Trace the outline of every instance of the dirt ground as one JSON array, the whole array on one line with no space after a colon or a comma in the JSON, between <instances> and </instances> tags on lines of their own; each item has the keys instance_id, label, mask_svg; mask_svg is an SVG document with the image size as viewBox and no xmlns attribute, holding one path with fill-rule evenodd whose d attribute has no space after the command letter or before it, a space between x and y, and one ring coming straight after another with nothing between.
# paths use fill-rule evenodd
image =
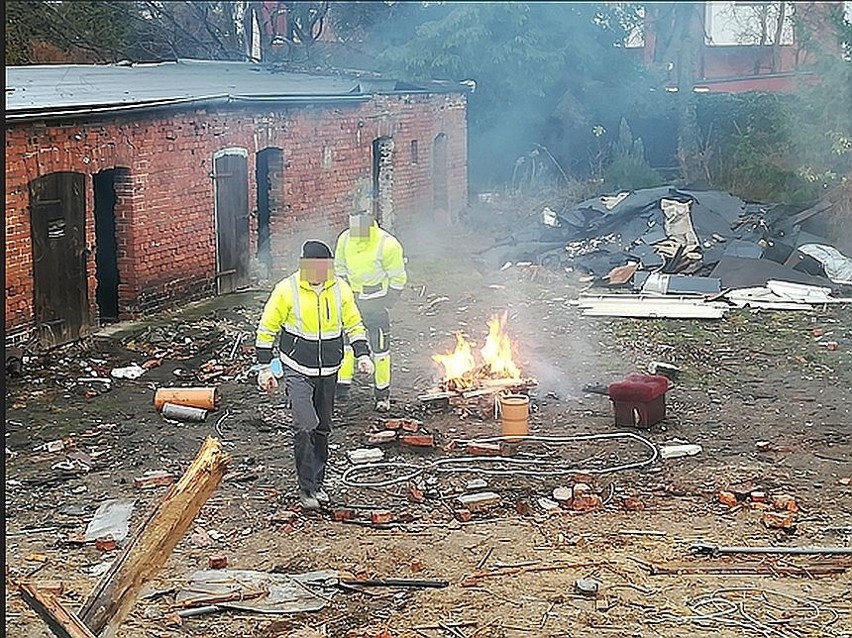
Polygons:
<instances>
[{"instance_id":1,"label":"dirt ground","mask_svg":"<svg viewBox=\"0 0 852 638\"><path fill-rule=\"evenodd\" d=\"M499 422L426 409L416 397L433 386L437 372L430 355L451 350L457 329L482 343L489 315L505 310L524 374L538 378L531 420L533 434L560 436L617 432L608 397L584 392L586 384L607 384L658 360L678 365L682 372L667 397L668 418L643 434L657 445L678 441L701 444L699 456L656 461L646 468L585 477L524 476L486 477L502 503L464 523L452 518L453 499L477 473L442 475L423 503L411 502L405 484L382 490L347 487L340 482L348 450L367 445L366 434L378 419L364 378L336 418L329 484L334 507L353 506L363 513L387 507L400 522L381 529L332 521L330 511L304 515L296 506L288 411L283 394L260 394L250 374L254 325L268 291L260 289L222 297L140 323L116 325L87 342L59 349L27 364L23 377L6 379L6 635L27 638L51 635L9 584L10 579L62 580L65 602L76 609L97 581L97 569L116 554L68 542L69 534L83 531L99 503L108 498L136 498L131 533L167 489L135 490L132 480L151 470L184 471L207 435L219 436L234 458L230 472L154 582L155 589L178 588L215 553L225 553L231 568L290 572L331 569L358 576L447 580L441 589L377 588L336 594L321 612L277 616L228 611L185 619L179 628L165 622L175 598L168 594L140 601L119 634L129 638L177 636L486 637L573 636L851 636L850 572L820 575L820 569L852 566L852 557L704 558L691 556L690 545L699 539L722 545L850 545L852 518L850 443L852 368L852 306L837 306L806 312L736 312L720 321L586 319L570 302L583 285L576 275L525 267L498 268L478 261L474 252L492 241L500 210L478 209L452 234L422 227L401 233L409 258L410 285L393 315L394 401L391 416L419 417L441 445L423 452L390 445L386 458L421 463L459 453L445 448L454 439L499 435ZM217 384L222 396L221 408L201 424L164 421L151 404L157 386ZM642 449L613 440L550 448L581 470L643 459ZM605 505L592 511L546 513L536 501L577 480L588 480ZM762 522L766 505L749 503L751 492L793 496L799 509L791 529L769 529ZM114 380L111 389L79 378L108 375L113 367L161 358L163 363L136 380ZM597 597L575 594L576 579L599 581ZM57 462L75 454L92 468L51 469ZM731 509L718 501L719 490L729 490L745 500ZM762 569L760 574L712 574L714 567ZM35 449L61 437L70 445L58 453ZM682 573L652 575L651 570L677 565ZM819 331L839 345L831 351L820 343Z\"/></svg>"}]
</instances>

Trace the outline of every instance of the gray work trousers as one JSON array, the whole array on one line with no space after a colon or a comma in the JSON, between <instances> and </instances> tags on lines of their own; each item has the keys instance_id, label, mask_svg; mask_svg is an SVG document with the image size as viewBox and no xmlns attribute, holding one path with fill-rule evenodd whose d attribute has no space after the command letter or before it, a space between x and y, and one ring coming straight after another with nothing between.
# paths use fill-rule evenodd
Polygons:
<instances>
[{"instance_id":1,"label":"gray work trousers","mask_svg":"<svg viewBox=\"0 0 852 638\"><path fill-rule=\"evenodd\" d=\"M337 375L313 377L302 374L285 366L285 384L291 404L294 434L294 455L299 485L300 489L312 493L322 488L328 455L328 440L331 429L331 424Z\"/></svg>"}]
</instances>

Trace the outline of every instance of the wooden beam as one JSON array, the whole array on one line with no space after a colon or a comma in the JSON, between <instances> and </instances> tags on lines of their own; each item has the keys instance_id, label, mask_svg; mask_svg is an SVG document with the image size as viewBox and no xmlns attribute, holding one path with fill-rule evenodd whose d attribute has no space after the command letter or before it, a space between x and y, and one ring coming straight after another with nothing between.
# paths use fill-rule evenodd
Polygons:
<instances>
[{"instance_id":1,"label":"wooden beam","mask_svg":"<svg viewBox=\"0 0 852 638\"><path fill-rule=\"evenodd\" d=\"M51 591L39 589L35 583L24 582L19 585L19 591L25 603L35 611L48 626L52 633L59 638L96 638L95 636L76 614L69 610L64 605Z\"/></svg>"},{"instance_id":2,"label":"wooden beam","mask_svg":"<svg viewBox=\"0 0 852 638\"><path fill-rule=\"evenodd\" d=\"M166 563L172 551L185 535L203 506L218 486L226 473L231 457L222 448L218 438L208 438L188 469L178 482L172 485L161 502L134 536L83 604L79 617L94 635L99 635L106 629L114 633L130 613L145 585Z\"/></svg>"}]
</instances>

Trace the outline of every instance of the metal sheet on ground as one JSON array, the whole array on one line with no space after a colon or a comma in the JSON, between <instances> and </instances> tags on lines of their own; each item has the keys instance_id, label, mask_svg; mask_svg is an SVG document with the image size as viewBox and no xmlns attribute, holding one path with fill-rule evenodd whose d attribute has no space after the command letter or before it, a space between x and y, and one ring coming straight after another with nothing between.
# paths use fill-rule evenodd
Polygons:
<instances>
[{"instance_id":1,"label":"metal sheet on ground","mask_svg":"<svg viewBox=\"0 0 852 638\"><path fill-rule=\"evenodd\" d=\"M335 593L339 575L334 569L296 574L279 574L248 570L224 570L202 570L194 572L189 578L189 584L177 593L175 603L184 605L195 598L201 601L208 597L221 596L264 589L269 593L264 596L249 600L214 603L220 607L263 613L282 614L317 611L325 607L330 597Z\"/></svg>"},{"instance_id":2,"label":"metal sheet on ground","mask_svg":"<svg viewBox=\"0 0 852 638\"><path fill-rule=\"evenodd\" d=\"M85 541L90 542L108 536L117 542L123 541L129 535L129 524L135 500L128 500L112 499L103 502L88 525L85 534Z\"/></svg>"}]
</instances>

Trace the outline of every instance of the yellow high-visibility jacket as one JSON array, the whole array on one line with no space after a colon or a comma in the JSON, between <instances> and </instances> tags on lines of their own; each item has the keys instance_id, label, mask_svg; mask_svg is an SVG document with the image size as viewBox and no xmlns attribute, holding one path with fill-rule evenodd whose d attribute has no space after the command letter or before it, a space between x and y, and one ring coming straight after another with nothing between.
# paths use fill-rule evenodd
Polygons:
<instances>
[{"instance_id":1,"label":"yellow high-visibility jacket","mask_svg":"<svg viewBox=\"0 0 852 638\"><path fill-rule=\"evenodd\" d=\"M365 238L352 237L348 229L342 233L338 239L335 252L335 273L340 277L346 278L359 300L374 299L386 296L389 289L401 291L407 282L407 276L402 246L396 238L373 222L369 236Z\"/></svg>"},{"instance_id":2,"label":"yellow high-visibility jacket","mask_svg":"<svg viewBox=\"0 0 852 638\"><path fill-rule=\"evenodd\" d=\"M369 355L370 351L365 329L352 291L346 282L336 277L325 283L319 293L297 272L277 283L264 308L256 333L256 350L258 362L263 364L271 362L273 344L279 335L279 356L283 364L294 370L309 376L327 376L337 373L343 358L343 336L345 332L357 356Z\"/></svg>"}]
</instances>

